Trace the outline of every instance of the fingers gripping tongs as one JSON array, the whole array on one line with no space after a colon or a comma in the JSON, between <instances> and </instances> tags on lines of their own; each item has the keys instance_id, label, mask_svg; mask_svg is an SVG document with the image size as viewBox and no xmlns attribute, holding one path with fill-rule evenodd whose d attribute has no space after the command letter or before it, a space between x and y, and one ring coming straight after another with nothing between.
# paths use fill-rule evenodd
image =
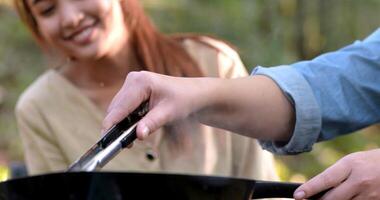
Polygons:
<instances>
[{"instance_id":1,"label":"fingers gripping tongs","mask_svg":"<svg viewBox=\"0 0 380 200\"><path fill-rule=\"evenodd\" d=\"M130 145L137 138L136 131L136 126L138 121L148 112L149 108L148 103L146 102L142 104L138 108L120 122L110 128L100 140L93 146L82 156L69 167L67 171L69 172L82 171L95 171L100 169L103 167L112 159L124 148Z\"/></svg>"}]
</instances>

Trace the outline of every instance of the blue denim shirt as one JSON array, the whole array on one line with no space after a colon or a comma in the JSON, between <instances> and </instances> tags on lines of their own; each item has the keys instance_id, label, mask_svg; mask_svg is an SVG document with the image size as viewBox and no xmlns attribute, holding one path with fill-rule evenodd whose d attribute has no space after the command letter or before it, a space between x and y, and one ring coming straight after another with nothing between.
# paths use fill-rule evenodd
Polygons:
<instances>
[{"instance_id":1,"label":"blue denim shirt","mask_svg":"<svg viewBox=\"0 0 380 200\"><path fill-rule=\"evenodd\" d=\"M357 41L350 45L334 52L324 54L310 61L304 61L293 64L269 68L257 67L253 70L252 75L266 75L275 81L293 105L295 109L296 117L296 123L294 132L292 137L287 144L281 144L271 141L260 141L263 148L278 154L295 154L311 150L314 143L319 141L328 140L341 135L349 133L380 121L380 28L371 35L362 41Z\"/></svg>"}]
</instances>

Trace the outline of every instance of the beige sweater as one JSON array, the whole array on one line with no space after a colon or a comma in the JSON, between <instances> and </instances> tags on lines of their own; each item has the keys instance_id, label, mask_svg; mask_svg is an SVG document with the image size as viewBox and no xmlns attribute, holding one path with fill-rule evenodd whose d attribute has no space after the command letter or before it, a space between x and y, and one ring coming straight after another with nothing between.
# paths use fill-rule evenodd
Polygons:
<instances>
[{"instance_id":1,"label":"beige sweater","mask_svg":"<svg viewBox=\"0 0 380 200\"><path fill-rule=\"evenodd\" d=\"M36 174L64 170L100 138L101 123L105 114L86 96L76 87L54 70L49 70L37 79L23 94L20 98L16 108L18 124L25 151L25 156L28 169L31 174ZM122 171L129 171L215 175L274 180L276 177L272 155L262 150L255 140L203 125L190 120L189 126L191 131L186 132L190 139L185 150L174 150L163 130L159 130L146 142L137 141L133 148L124 150L106 166L103 170ZM220 50L219 52L202 43L188 39L184 41L184 46L199 65L207 76L231 78L248 75L237 53L224 43L205 37L204 41ZM153 159L149 159L147 155L152 153L157 156Z\"/></svg>"}]
</instances>

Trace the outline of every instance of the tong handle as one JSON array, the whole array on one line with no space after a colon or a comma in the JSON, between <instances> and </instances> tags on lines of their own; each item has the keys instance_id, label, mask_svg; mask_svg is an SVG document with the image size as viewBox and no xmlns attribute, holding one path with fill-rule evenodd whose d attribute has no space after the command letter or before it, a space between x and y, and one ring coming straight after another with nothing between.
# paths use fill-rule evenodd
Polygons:
<instances>
[{"instance_id":1,"label":"tong handle","mask_svg":"<svg viewBox=\"0 0 380 200\"><path fill-rule=\"evenodd\" d=\"M133 141L137 139L136 127L135 127L130 134L123 138L120 143L121 143L121 147L124 148L128 147L129 145L133 143Z\"/></svg>"},{"instance_id":2,"label":"tong handle","mask_svg":"<svg viewBox=\"0 0 380 200\"><path fill-rule=\"evenodd\" d=\"M105 135L99 142L102 148L106 148L108 146L114 141L125 131L144 117L149 110L149 106L148 101L146 101L142 103L142 104L126 117L118 123L110 128L106 133ZM129 146L127 145L131 144L137 137L135 129L129 136L124 139L122 143L124 147Z\"/></svg>"}]
</instances>

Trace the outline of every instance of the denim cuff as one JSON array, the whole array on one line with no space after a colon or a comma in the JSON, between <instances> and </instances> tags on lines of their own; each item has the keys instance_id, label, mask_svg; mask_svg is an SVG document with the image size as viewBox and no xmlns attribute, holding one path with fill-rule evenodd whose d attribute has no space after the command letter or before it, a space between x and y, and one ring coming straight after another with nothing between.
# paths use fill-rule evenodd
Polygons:
<instances>
[{"instance_id":1,"label":"denim cuff","mask_svg":"<svg viewBox=\"0 0 380 200\"><path fill-rule=\"evenodd\" d=\"M286 65L272 68L257 67L253 70L251 75L264 75L274 80L294 107L296 115L296 122L294 131L291 139L286 144L273 141L258 140L263 148L276 154L289 155L298 154L304 152L311 151L313 144L317 142L321 131L321 114L320 109L312 90L310 86L306 80L297 70L290 66Z\"/></svg>"}]
</instances>

